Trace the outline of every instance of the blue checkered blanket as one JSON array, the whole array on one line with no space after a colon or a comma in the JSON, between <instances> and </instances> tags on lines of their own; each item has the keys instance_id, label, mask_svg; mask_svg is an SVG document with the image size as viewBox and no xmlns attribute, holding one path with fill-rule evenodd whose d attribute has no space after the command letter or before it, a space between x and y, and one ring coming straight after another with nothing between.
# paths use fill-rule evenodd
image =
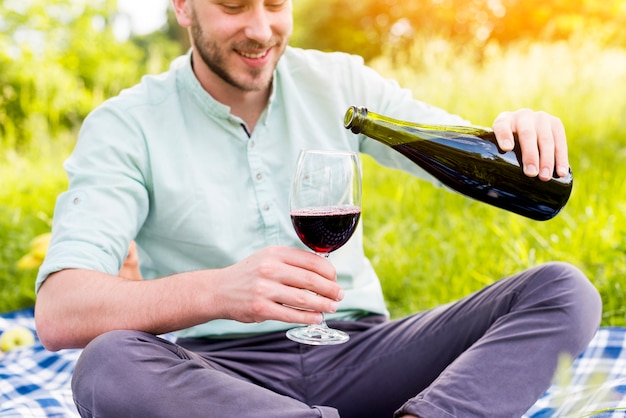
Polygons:
<instances>
[{"instance_id":1,"label":"blue checkered blanket","mask_svg":"<svg viewBox=\"0 0 626 418\"><path fill-rule=\"evenodd\" d=\"M11 351L5 354L0 361L0 417L4 418L41 417L79 417L74 406L70 386L70 381L76 360L80 354L80 350L62 350L58 352L48 352L37 340L35 345L30 347ZM33 309L25 309L0 316L0 333L14 326L23 326L35 332Z\"/></svg>"},{"instance_id":2,"label":"blue checkered blanket","mask_svg":"<svg viewBox=\"0 0 626 418\"><path fill-rule=\"evenodd\" d=\"M575 360L572 365L559 371L554 383L522 418L542 418L555 417L580 418L585 417L626 418L626 328L606 328L600 329L584 353ZM70 378L81 350L64 350L54 353L46 351L37 340L34 346L8 352L0 361L0 418L78 417L71 395ZM0 333L18 324L34 330L33 309L25 309L0 316Z\"/></svg>"}]
</instances>

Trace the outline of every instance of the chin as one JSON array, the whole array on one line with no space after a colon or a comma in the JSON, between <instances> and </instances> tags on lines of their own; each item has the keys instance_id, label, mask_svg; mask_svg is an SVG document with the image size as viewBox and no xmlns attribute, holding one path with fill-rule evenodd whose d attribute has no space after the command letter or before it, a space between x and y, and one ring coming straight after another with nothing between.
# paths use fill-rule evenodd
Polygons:
<instances>
[{"instance_id":1,"label":"chin","mask_svg":"<svg viewBox=\"0 0 626 418\"><path fill-rule=\"evenodd\" d=\"M260 79L258 78L251 80L241 82L238 87L245 91L252 92L256 92L263 91L271 87L273 79L273 77L266 77L268 78Z\"/></svg>"}]
</instances>

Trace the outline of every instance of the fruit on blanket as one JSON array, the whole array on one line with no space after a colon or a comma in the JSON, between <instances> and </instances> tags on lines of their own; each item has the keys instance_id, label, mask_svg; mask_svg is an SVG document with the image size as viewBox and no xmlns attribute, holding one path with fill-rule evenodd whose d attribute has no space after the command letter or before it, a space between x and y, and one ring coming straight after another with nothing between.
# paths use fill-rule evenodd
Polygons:
<instances>
[{"instance_id":1,"label":"fruit on blanket","mask_svg":"<svg viewBox=\"0 0 626 418\"><path fill-rule=\"evenodd\" d=\"M42 263L47 252L51 237L51 233L44 233L34 238L30 243L29 253L26 254L18 260L17 265L19 269L24 270L37 269Z\"/></svg>"},{"instance_id":2,"label":"fruit on blanket","mask_svg":"<svg viewBox=\"0 0 626 418\"><path fill-rule=\"evenodd\" d=\"M3 352L7 352L17 348L22 347L33 345L35 342L35 338L33 333L30 329L20 326L16 326L9 329L2 333L0 337L0 348Z\"/></svg>"}]
</instances>

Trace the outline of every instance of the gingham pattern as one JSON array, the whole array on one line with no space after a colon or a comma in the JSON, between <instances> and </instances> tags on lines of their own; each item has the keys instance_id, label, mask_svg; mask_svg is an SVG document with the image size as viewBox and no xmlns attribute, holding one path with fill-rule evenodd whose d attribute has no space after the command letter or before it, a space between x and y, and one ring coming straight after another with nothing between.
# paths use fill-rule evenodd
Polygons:
<instances>
[{"instance_id":1,"label":"gingham pattern","mask_svg":"<svg viewBox=\"0 0 626 418\"><path fill-rule=\"evenodd\" d=\"M584 353L574 361L572 366L560 372L556 381L522 418L577 418L588 417L611 418L626 418L626 328L607 328L600 329ZM54 353L45 350L38 341L35 346L6 353L0 361L0 418L78 417L71 395L70 382L72 372L80 350L64 350ZM22 325L34 331L33 309L25 309L0 316L0 333L16 325Z\"/></svg>"},{"instance_id":2,"label":"gingham pattern","mask_svg":"<svg viewBox=\"0 0 626 418\"><path fill-rule=\"evenodd\" d=\"M626 328L605 327L599 330L583 354L577 358L569 369L559 372L554 383L526 414L524 418L545 418L549 417L570 418L593 417L611 418L626 417Z\"/></svg>"},{"instance_id":3,"label":"gingham pattern","mask_svg":"<svg viewBox=\"0 0 626 418\"><path fill-rule=\"evenodd\" d=\"M79 417L73 402L70 387L70 379L80 350L63 350L54 353L45 350L37 339L36 344L31 347L10 351L0 360L0 418ZM35 331L33 313L33 309L25 309L0 316L0 333L14 326L20 325Z\"/></svg>"}]
</instances>

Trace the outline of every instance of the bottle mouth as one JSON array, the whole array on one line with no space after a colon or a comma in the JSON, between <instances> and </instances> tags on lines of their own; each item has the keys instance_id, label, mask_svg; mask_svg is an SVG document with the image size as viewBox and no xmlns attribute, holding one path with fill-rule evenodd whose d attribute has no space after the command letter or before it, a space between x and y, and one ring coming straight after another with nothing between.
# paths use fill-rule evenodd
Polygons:
<instances>
[{"instance_id":1,"label":"bottle mouth","mask_svg":"<svg viewBox=\"0 0 626 418\"><path fill-rule=\"evenodd\" d=\"M350 129L353 125L353 124L355 117L356 110L355 106L351 106L346 112L344 116L344 126L346 129Z\"/></svg>"},{"instance_id":2,"label":"bottle mouth","mask_svg":"<svg viewBox=\"0 0 626 418\"><path fill-rule=\"evenodd\" d=\"M362 117L367 116L367 109L364 107L350 106L346 112L344 116L344 128L349 129L354 133L361 133Z\"/></svg>"}]
</instances>

